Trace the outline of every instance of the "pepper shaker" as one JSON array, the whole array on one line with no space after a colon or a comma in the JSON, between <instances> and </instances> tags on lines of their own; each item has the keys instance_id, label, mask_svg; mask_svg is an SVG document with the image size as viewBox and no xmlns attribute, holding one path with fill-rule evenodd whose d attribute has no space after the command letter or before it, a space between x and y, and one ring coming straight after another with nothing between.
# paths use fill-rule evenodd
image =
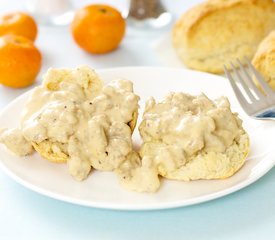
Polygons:
<instances>
[{"instance_id":1,"label":"pepper shaker","mask_svg":"<svg viewBox=\"0 0 275 240\"><path fill-rule=\"evenodd\" d=\"M129 13L127 19L130 25L143 27L144 26L151 28L159 28L163 27L167 25L171 22L172 18L171 15L165 8L160 0L131 0L130 3L130 8Z\"/></svg>"}]
</instances>

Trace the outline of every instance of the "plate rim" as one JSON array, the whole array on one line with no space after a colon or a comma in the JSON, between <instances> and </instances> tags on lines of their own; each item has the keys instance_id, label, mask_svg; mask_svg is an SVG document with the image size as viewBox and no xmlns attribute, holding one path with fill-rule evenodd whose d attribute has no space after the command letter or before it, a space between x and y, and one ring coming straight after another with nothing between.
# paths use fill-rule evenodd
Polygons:
<instances>
[{"instance_id":1,"label":"plate rim","mask_svg":"<svg viewBox=\"0 0 275 240\"><path fill-rule=\"evenodd\" d=\"M22 179L7 168L0 159L0 168L12 179L17 183L32 191L37 194L53 199L68 203L75 205L94 208L99 209L113 210L120 211L150 211L171 209L190 206L205 203L213 200L218 199L239 191L247 187L258 180L262 177L273 168L275 162L271 162L268 168L267 168L259 174L254 177L247 180L239 183L229 188L218 191L214 193L209 194L206 196L201 196L186 200L182 201L175 201L167 203L152 203L144 205L133 205L129 204L125 205L120 204L100 203L63 196L59 194L54 193L48 190L42 189L27 181Z\"/></svg>"}]
</instances>

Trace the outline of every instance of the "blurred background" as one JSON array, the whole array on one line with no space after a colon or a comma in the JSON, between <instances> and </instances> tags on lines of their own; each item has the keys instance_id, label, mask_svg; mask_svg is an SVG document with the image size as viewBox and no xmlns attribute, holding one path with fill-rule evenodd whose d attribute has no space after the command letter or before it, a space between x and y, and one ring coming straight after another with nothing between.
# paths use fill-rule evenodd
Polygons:
<instances>
[{"instance_id":1,"label":"blurred background","mask_svg":"<svg viewBox=\"0 0 275 240\"><path fill-rule=\"evenodd\" d=\"M41 83L42 76L49 67L75 67L81 64L86 64L96 69L126 66L157 66L184 67L178 59L172 47L170 36L174 22L183 13L192 6L203 1L201 0L186 1L180 0L162 0L163 7L170 13L171 19L165 26L158 28L152 28L145 26L136 26L127 22L126 33L119 47L114 51L105 54L97 55L90 54L82 50L74 41L71 34L69 23L73 17L74 12L80 8L92 3L108 4L114 7L120 11L125 18L127 16L130 8L130 0L106 0L104 1L98 0L39 0L0 0L0 14L4 14L16 11L22 11L28 13L35 18L38 25L38 32L35 44L42 54L42 66L35 83L26 88L20 89L11 89L0 85L0 94L4 100L0 102L0 108L4 106L16 97L33 87ZM51 13L61 15L63 10L68 15L63 22L59 21L59 25L47 22L43 17L50 17ZM146 0L145 2L150 3L156 0Z\"/></svg>"},{"instance_id":2,"label":"blurred background","mask_svg":"<svg viewBox=\"0 0 275 240\"><path fill-rule=\"evenodd\" d=\"M163 5L172 16L172 20L168 26L153 31L144 29L140 27L134 27L128 26L126 30L126 34L120 47L115 51L104 55L96 56L91 55L84 52L74 43L70 33L69 25L61 26L55 26L47 24L43 24L36 18L39 26L38 35L36 42L37 47L43 52L43 67L41 73L50 66L59 67L73 67L79 64L89 64L95 68L102 68L133 65L137 66L146 65L156 66L163 65L152 46L166 34L170 34L173 23L181 14L189 8L202 0L185 1L179 0L162 0ZM60 6L66 8L66 2L71 5L71 10L73 11L89 4L96 3L109 4L122 12L123 16L127 16L130 5L130 0L107 0L103 1L99 0L73 0L69 1L65 0L15 0L0 0L0 14L6 13L12 11L20 10L30 12L30 5L38 2L38 11L43 12L48 11L41 5L45 3L56 7L58 1L60 1ZM34 16L33 11L30 15ZM143 56L146 51L146 57Z\"/></svg>"}]
</instances>

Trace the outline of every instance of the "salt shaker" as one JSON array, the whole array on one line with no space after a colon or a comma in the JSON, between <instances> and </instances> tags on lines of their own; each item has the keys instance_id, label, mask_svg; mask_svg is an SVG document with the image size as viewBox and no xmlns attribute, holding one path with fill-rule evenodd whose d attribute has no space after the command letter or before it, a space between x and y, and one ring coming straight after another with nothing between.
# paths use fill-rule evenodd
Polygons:
<instances>
[{"instance_id":1,"label":"salt shaker","mask_svg":"<svg viewBox=\"0 0 275 240\"><path fill-rule=\"evenodd\" d=\"M26 3L26 7L29 12L35 17L38 22L42 24L59 25L66 25L70 23L73 17L73 11L71 0L27 0Z\"/></svg>"}]
</instances>

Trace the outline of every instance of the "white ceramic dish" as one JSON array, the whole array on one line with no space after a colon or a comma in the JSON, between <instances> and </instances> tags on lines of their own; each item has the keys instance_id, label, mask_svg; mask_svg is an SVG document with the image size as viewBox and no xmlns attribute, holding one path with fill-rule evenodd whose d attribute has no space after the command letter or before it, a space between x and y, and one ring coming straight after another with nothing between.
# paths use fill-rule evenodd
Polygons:
<instances>
[{"instance_id":1,"label":"white ceramic dish","mask_svg":"<svg viewBox=\"0 0 275 240\"><path fill-rule=\"evenodd\" d=\"M227 96L230 100L233 110L238 112L244 121L244 126L251 138L251 151L243 168L234 176L224 180L204 180L185 182L163 180L160 190L154 194L127 192L120 187L114 173L93 171L86 181L80 182L76 181L69 175L66 164L54 164L43 159L37 154L23 158L16 157L3 146L0 146L0 164L7 174L21 184L41 194L57 199L76 204L98 208L128 210L146 210L172 208L199 203L223 196L241 189L257 180L273 167L275 160L275 153L272 149L275 132L275 122L259 121L248 118L240 108L226 79L214 75L182 69L148 68L139 67L139 68L130 67L105 70L98 71L106 82L116 78L125 78L133 81L135 92L141 97L140 106L140 119L142 115L145 100L150 96L160 99L171 91L181 91L193 94L206 93L209 97L214 98L223 95ZM18 125L21 111L29 94L29 92L16 99L0 113L0 127L14 127ZM136 147L140 144L139 134L136 128L133 138Z\"/></svg>"}]
</instances>

